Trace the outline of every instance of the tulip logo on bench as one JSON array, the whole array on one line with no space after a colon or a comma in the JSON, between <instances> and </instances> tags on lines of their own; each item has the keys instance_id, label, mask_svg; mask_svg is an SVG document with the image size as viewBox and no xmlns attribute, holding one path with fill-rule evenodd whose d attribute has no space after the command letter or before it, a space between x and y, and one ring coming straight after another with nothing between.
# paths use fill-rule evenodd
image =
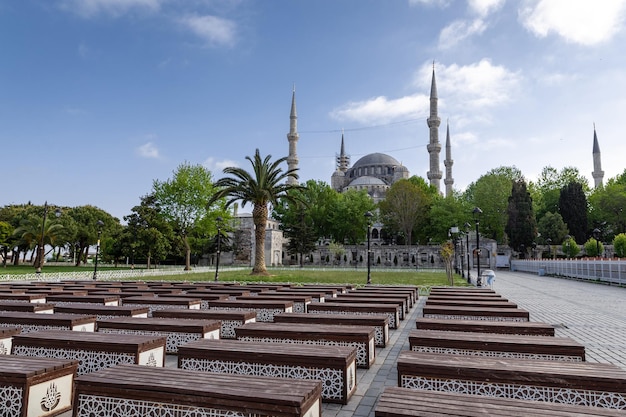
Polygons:
<instances>
[{"instance_id":1,"label":"tulip logo on bench","mask_svg":"<svg viewBox=\"0 0 626 417\"><path fill-rule=\"evenodd\" d=\"M43 411L48 412L53 410L57 407L60 402L61 398L61 394L58 389L55 383L53 381L48 388L45 396L41 400L40 404Z\"/></svg>"}]
</instances>

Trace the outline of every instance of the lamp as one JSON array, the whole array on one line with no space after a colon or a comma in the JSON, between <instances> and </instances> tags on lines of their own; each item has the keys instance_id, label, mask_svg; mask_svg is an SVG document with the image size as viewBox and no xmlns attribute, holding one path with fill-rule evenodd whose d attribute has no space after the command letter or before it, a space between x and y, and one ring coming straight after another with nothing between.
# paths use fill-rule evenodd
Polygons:
<instances>
[{"instance_id":1,"label":"lamp","mask_svg":"<svg viewBox=\"0 0 626 417\"><path fill-rule=\"evenodd\" d=\"M475 223L476 231L476 248L477 270L477 284L479 284L480 276L480 242L479 233L480 215L484 212L478 207L473 208L473 215Z\"/></svg>"},{"instance_id":2,"label":"lamp","mask_svg":"<svg viewBox=\"0 0 626 417\"><path fill-rule=\"evenodd\" d=\"M214 281L218 281L219 279L219 264L220 260L221 244L221 232L222 218L218 216L216 219L217 231L217 241L216 262L216 267Z\"/></svg>"},{"instance_id":3,"label":"lamp","mask_svg":"<svg viewBox=\"0 0 626 417\"><path fill-rule=\"evenodd\" d=\"M94 265L93 281L97 279L97 273L98 259L100 247L100 238L102 231L102 226L104 225L104 221L98 220L96 224L98 228L97 232L98 238L96 248L96 255Z\"/></svg>"},{"instance_id":4,"label":"lamp","mask_svg":"<svg viewBox=\"0 0 626 417\"><path fill-rule=\"evenodd\" d=\"M471 282L470 267L470 263L469 242L469 235L471 227L470 223L466 222L464 225L466 237L466 248L467 268L467 282L469 283Z\"/></svg>"},{"instance_id":5,"label":"lamp","mask_svg":"<svg viewBox=\"0 0 626 417\"><path fill-rule=\"evenodd\" d=\"M601 233L601 231L597 228L596 228L592 231L593 235L593 236L596 241L596 256L599 257L600 257L600 248L599 241Z\"/></svg>"},{"instance_id":6,"label":"lamp","mask_svg":"<svg viewBox=\"0 0 626 417\"><path fill-rule=\"evenodd\" d=\"M371 261L370 240L372 222L371 220L374 215L368 210L364 215L367 221L367 284L371 284Z\"/></svg>"}]
</instances>

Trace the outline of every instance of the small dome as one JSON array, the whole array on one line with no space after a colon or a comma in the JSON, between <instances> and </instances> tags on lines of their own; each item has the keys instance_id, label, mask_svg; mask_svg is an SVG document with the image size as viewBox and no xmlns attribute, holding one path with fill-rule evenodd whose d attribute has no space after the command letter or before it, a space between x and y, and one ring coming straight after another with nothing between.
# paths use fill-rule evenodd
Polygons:
<instances>
[{"instance_id":1,"label":"small dome","mask_svg":"<svg viewBox=\"0 0 626 417\"><path fill-rule=\"evenodd\" d=\"M376 165L383 165L400 167L401 165L396 159L388 155L380 153L372 153L364 156L357 161L353 166L353 168L363 167L367 166Z\"/></svg>"},{"instance_id":2,"label":"small dome","mask_svg":"<svg viewBox=\"0 0 626 417\"><path fill-rule=\"evenodd\" d=\"M370 176L363 176L355 179L349 184L350 187L357 186L381 186L379 185L386 186L385 182L378 178L377 178Z\"/></svg>"}]
</instances>

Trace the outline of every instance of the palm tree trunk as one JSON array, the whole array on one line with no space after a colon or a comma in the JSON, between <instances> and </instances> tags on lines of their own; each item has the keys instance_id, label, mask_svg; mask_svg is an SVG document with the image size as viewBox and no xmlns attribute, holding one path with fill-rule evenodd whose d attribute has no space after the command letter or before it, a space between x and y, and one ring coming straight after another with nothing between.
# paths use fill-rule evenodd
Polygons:
<instances>
[{"instance_id":1,"label":"palm tree trunk","mask_svg":"<svg viewBox=\"0 0 626 417\"><path fill-rule=\"evenodd\" d=\"M254 205L253 214L253 222L255 226L255 261L252 273L254 275L267 275L267 271L265 263L265 237L266 225L268 217L268 211L267 204L263 204L259 205Z\"/></svg>"}]
</instances>

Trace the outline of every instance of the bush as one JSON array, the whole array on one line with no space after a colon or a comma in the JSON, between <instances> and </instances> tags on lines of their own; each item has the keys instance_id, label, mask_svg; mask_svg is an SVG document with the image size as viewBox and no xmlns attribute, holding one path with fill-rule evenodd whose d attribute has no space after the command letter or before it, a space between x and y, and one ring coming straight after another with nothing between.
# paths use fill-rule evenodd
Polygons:
<instances>
[{"instance_id":1,"label":"bush","mask_svg":"<svg viewBox=\"0 0 626 417\"><path fill-rule=\"evenodd\" d=\"M598 241L594 238L590 238L584 245L585 252L587 256L594 257L600 257L604 250L604 247L602 243Z\"/></svg>"},{"instance_id":2,"label":"bush","mask_svg":"<svg viewBox=\"0 0 626 417\"><path fill-rule=\"evenodd\" d=\"M621 258L626 257L626 233L622 233L614 237L613 241L614 251L616 256Z\"/></svg>"},{"instance_id":3,"label":"bush","mask_svg":"<svg viewBox=\"0 0 626 417\"><path fill-rule=\"evenodd\" d=\"M573 258L577 256L580 251L580 249L574 238L569 237L571 238L565 240L562 245L562 250L566 257L569 258Z\"/></svg>"}]
</instances>

